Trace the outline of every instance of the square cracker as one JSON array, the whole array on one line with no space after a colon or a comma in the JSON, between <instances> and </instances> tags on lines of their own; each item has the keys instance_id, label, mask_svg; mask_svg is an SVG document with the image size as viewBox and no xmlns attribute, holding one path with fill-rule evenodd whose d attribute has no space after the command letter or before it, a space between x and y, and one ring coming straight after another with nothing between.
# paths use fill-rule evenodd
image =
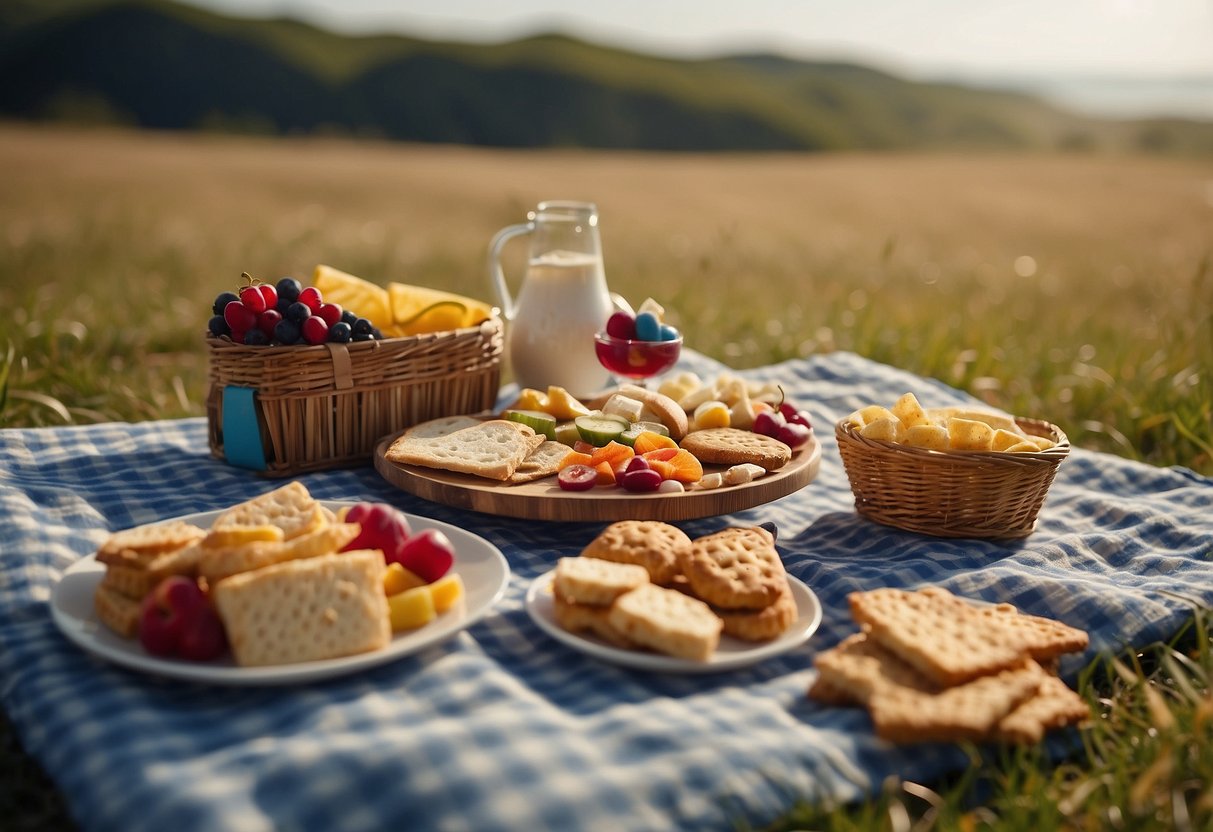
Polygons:
<instances>
[{"instance_id":1,"label":"square cracker","mask_svg":"<svg viewBox=\"0 0 1213 832\"><path fill-rule=\"evenodd\" d=\"M276 526L282 530L284 539L288 540L319 528L329 521L323 507L313 499L305 486L296 480L285 485L227 509L217 516L212 524L212 533L232 528Z\"/></svg>"},{"instance_id":2,"label":"square cracker","mask_svg":"<svg viewBox=\"0 0 1213 832\"><path fill-rule=\"evenodd\" d=\"M1086 634L1061 624L1061 629L1042 626L1048 620L1009 614L1008 610L983 609L955 596L941 587L929 587L919 591L885 588L848 595L848 601L854 619L869 629L870 637L938 685L955 685L1018 665L1027 657L1047 658L1076 649Z\"/></svg>"},{"instance_id":3,"label":"square cracker","mask_svg":"<svg viewBox=\"0 0 1213 832\"><path fill-rule=\"evenodd\" d=\"M119 565L135 568L143 568L159 555L181 549L205 537L206 531L198 527L180 520L143 525L113 533L99 546L95 560L107 565Z\"/></svg>"},{"instance_id":4,"label":"square cracker","mask_svg":"<svg viewBox=\"0 0 1213 832\"><path fill-rule=\"evenodd\" d=\"M1033 660L1025 659L1015 666L953 686L944 687L936 684L863 633L857 633L816 658L822 697L832 705L852 700L866 705L870 711L877 735L893 742L936 742L986 739L1004 717L1037 693L1047 676Z\"/></svg>"},{"instance_id":5,"label":"square cracker","mask_svg":"<svg viewBox=\"0 0 1213 832\"><path fill-rule=\"evenodd\" d=\"M622 594L649 582L649 573L643 566L585 557L563 557L558 560L553 583L554 592L560 597L580 604L607 605L612 603Z\"/></svg>"},{"instance_id":6,"label":"square cracker","mask_svg":"<svg viewBox=\"0 0 1213 832\"><path fill-rule=\"evenodd\" d=\"M523 483L555 474L559 469L560 465L571 449L562 443L551 440L545 440L528 456L520 463L508 479L509 483Z\"/></svg>"},{"instance_id":7,"label":"square cracker","mask_svg":"<svg viewBox=\"0 0 1213 832\"><path fill-rule=\"evenodd\" d=\"M383 588L384 560L381 551L366 549L280 563L232 576L213 587L212 596L226 630L236 662L242 666L275 665L339 657L372 651L386 646L391 640L390 616Z\"/></svg>"},{"instance_id":8,"label":"square cracker","mask_svg":"<svg viewBox=\"0 0 1213 832\"><path fill-rule=\"evenodd\" d=\"M493 480L506 481L529 455L545 441L545 437L522 423L504 420L489 420L470 427L463 428L441 436L418 438L405 433L394 441L385 454L386 459L395 463L416 465L484 477Z\"/></svg>"}]
</instances>

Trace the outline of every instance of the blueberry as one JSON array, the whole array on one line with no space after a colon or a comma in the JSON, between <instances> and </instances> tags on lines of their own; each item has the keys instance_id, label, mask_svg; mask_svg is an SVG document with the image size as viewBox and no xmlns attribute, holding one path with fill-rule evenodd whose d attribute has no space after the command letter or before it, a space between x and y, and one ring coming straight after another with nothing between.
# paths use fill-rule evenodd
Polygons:
<instances>
[{"instance_id":1,"label":"blueberry","mask_svg":"<svg viewBox=\"0 0 1213 832\"><path fill-rule=\"evenodd\" d=\"M239 296L233 292L229 291L225 291L217 296L214 302L212 311L214 315L222 315L227 304L234 300L239 300Z\"/></svg>"},{"instance_id":2,"label":"blueberry","mask_svg":"<svg viewBox=\"0 0 1213 832\"><path fill-rule=\"evenodd\" d=\"M209 321L208 327L210 334L216 337L221 337L226 335L230 335L230 328L222 314L215 314Z\"/></svg>"},{"instance_id":3,"label":"blueberry","mask_svg":"<svg viewBox=\"0 0 1213 832\"><path fill-rule=\"evenodd\" d=\"M369 336L366 340L372 337L374 328L370 321L364 318L358 318L352 326L352 331L355 336L360 335L364 335Z\"/></svg>"},{"instance_id":4,"label":"blueberry","mask_svg":"<svg viewBox=\"0 0 1213 832\"><path fill-rule=\"evenodd\" d=\"M289 303L295 302L298 298L302 290L302 286L299 281L291 277L287 276L280 279L276 285L277 294L280 300L285 300Z\"/></svg>"},{"instance_id":5,"label":"blueberry","mask_svg":"<svg viewBox=\"0 0 1213 832\"><path fill-rule=\"evenodd\" d=\"M328 334L328 341L338 343L346 343L350 341L352 336L352 330L350 325L342 320L330 326Z\"/></svg>"},{"instance_id":6,"label":"blueberry","mask_svg":"<svg viewBox=\"0 0 1213 832\"><path fill-rule=\"evenodd\" d=\"M294 322L285 318L276 324L274 331L274 340L284 345L292 345L298 343L301 335L299 326Z\"/></svg>"},{"instance_id":7,"label":"blueberry","mask_svg":"<svg viewBox=\"0 0 1213 832\"><path fill-rule=\"evenodd\" d=\"M358 318L358 316L349 310L343 310L340 320L346 323L352 328Z\"/></svg>"},{"instance_id":8,"label":"blueberry","mask_svg":"<svg viewBox=\"0 0 1213 832\"><path fill-rule=\"evenodd\" d=\"M285 317L288 309L295 301L279 296L279 297L276 303L276 310Z\"/></svg>"},{"instance_id":9,"label":"blueberry","mask_svg":"<svg viewBox=\"0 0 1213 832\"><path fill-rule=\"evenodd\" d=\"M374 327L371 332L372 336L375 340L382 340L383 337L381 332L378 327Z\"/></svg>"},{"instance_id":10,"label":"blueberry","mask_svg":"<svg viewBox=\"0 0 1213 832\"><path fill-rule=\"evenodd\" d=\"M247 331L244 338L244 345L259 346L268 345L270 341L269 336L264 331L259 328L254 328Z\"/></svg>"},{"instance_id":11,"label":"blueberry","mask_svg":"<svg viewBox=\"0 0 1213 832\"><path fill-rule=\"evenodd\" d=\"M361 333L355 332L351 337L351 341L358 342L369 341L374 340L372 335L369 333Z\"/></svg>"},{"instance_id":12,"label":"blueberry","mask_svg":"<svg viewBox=\"0 0 1213 832\"><path fill-rule=\"evenodd\" d=\"M312 313L310 308L306 304L296 301L289 305L288 309L284 314L285 319L301 325L303 321L310 317Z\"/></svg>"}]
</instances>

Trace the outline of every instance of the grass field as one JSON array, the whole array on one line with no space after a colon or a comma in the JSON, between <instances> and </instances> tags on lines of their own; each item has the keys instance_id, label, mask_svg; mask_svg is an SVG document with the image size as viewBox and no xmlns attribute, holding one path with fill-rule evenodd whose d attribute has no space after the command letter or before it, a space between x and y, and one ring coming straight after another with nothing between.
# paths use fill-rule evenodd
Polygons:
<instances>
[{"instance_id":1,"label":"grass field","mask_svg":"<svg viewBox=\"0 0 1213 832\"><path fill-rule=\"evenodd\" d=\"M271 280L288 273L306 278L319 261L377 280L421 283L490 299L483 258L490 235L544 198L588 199L599 203L609 283L635 303L652 293L669 309L692 347L740 369L829 350L849 350L953 384L1005 409L1058 422L1078 446L1213 474L1213 162L1098 156L806 155L728 156L500 151L310 140L264 140L39 129L9 125L0 136L0 427L19 427L204 415L206 360L202 337L214 295L237 286L242 271ZM1076 761L1058 769L1038 759L1009 759L937 792L907 783L854 813L792 815L787 827L904 829L903 814L923 828L1014 828L1199 828L1213 816L1206 789L1213 778L1209 637L1199 626L1179 647L1159 646L1116 667L1093 668L1082 690L1104 721L1091 730ZM16 771L19 754L4 735L2 769ZM1045 808L1035 815L1015 802L1026 794ZM988 797L977 811L965 803L976 787Z\"/></svg>"}]
</instances>

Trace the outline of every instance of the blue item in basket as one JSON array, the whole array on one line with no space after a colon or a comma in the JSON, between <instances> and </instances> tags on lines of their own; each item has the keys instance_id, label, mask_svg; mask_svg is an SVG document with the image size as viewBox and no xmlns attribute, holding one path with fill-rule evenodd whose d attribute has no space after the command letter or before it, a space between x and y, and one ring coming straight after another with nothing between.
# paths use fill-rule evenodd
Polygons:
<instances>
[{"instance_id":1,"label":"blue item in basket","mask_svg":"<svg viewBox=\"0 0 1213 832\"><path fill-rule=\"evenodd\" d=\"M225 458L233 465L260 471L266 470L266 460L255 405L255 388L230 385L224 387L222 406L222 426Z\"/></svg>"}]
</instances>

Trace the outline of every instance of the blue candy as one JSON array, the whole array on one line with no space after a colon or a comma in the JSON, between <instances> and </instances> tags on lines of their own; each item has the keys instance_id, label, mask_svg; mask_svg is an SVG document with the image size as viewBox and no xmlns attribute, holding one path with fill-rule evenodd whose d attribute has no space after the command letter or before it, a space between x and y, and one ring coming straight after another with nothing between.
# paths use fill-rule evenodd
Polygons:
<instances>
[{"instance_id":1,"label":"blue candy","mask_svg":"<svg viewBox=\"0 0 1213 832\"><path fill-rule=\"evenodd\" d=\"M662 324L658 318L653 312L641 312L636 315L635 323L636 339L646 341L657 341L662 340Z\"/></svg>"},{"instance_id":2,"label":"blue candy","mask_svg":"<svg viewBox=\"0 0 1213 832\"><path fill-rule=\"evenodd\" d=\"M662 324L660 328L660 341L670 341L677 340L679 333L675 327L667 324Z\"/></svg>"}]
</instances>

